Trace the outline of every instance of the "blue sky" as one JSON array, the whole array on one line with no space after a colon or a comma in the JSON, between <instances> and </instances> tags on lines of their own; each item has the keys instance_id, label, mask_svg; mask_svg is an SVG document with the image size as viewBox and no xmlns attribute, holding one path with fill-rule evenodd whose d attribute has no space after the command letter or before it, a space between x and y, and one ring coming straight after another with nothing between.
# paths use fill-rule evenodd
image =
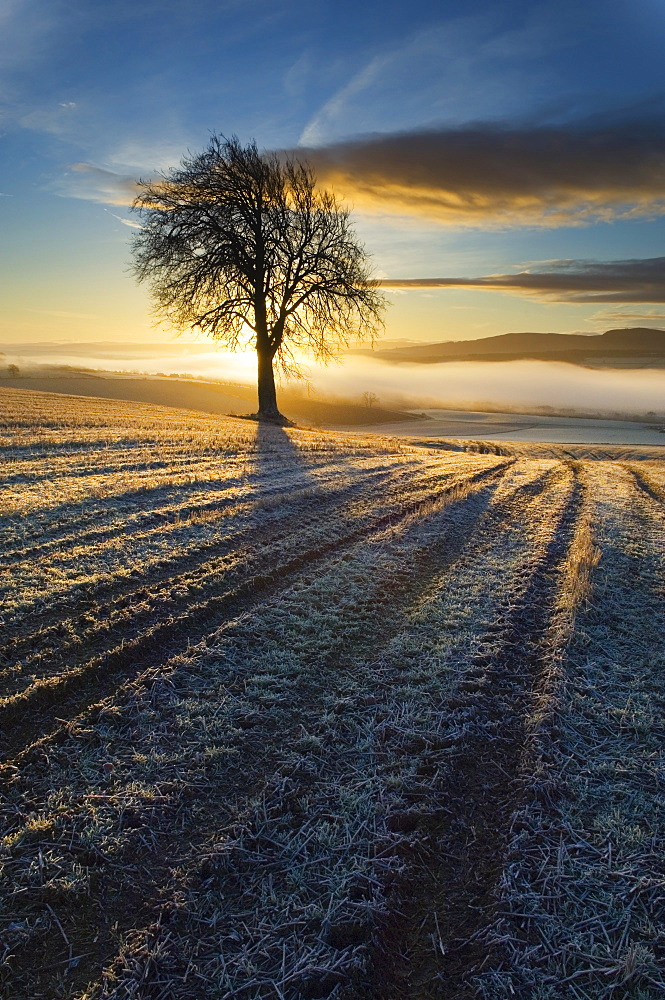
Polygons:
<instances>
[{"instance_id":1,"label":"blue sky","mask_svg":"<svg viewBox=\"0 0 665 1000\"><path fill-rule=\"evenodd\" d=\"M665 274L657 259L665 255L665 73L663 66L665 7L660 0L614 0L546 3L268 2L264 0L147 0L139 6L122 0L4 0L0 12L0 304L0 341L168 339L152 325L147 295L128 274L132 182L177 164L185 152L201 150L212 130L255 140L264 148L305 150L323 178L355 207L357 226L380 276L392 281L441 278L441 287L393 286L385 336L426 340L463 339L522 329L595 332L612 326L665 325ZM537 280L511 280L527 272Z\"/></svg>"}]
</instances>

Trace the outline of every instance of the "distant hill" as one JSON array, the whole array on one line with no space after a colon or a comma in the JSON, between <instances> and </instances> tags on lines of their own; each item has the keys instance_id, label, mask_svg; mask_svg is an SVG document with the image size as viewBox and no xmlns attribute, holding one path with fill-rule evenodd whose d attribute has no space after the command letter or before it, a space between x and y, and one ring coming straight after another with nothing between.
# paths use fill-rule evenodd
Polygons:
<instances>
[{"instance_id":1,"label":"distant hill","mask_svg":"<svg viewBox=\"0 0 665 1000\"><path fill-rule=\"evenodd\" d=\"M665 330L638 328L613 329L599 335L522 332L504 334L471 341L451 341L401 347L397 349L361 352L387 361L398 362L434 363L457 360L472 360L481 361L533 359L570 362L579 364L604 362L608 364L642 358L665 364Z\"/></svg>"}]
</instances>

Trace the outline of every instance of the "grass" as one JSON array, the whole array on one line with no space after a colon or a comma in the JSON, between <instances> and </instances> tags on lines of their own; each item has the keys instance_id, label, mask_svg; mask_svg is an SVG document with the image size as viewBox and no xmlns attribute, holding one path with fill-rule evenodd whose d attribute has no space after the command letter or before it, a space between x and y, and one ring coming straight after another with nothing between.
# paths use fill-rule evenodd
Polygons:
<instances>
[{"instance_id":1,"label":"grass","mask_svg":"<svg viewBox=\"0 0 665 1000\"><path fill-rule=\"evenodd\" d=\"M582 459L549 450L515 454L427 449L387 438L275 429L162 408L6 390L0 396L7 502L0 527L5 565L1 722L4 742L0 951L5 988L18 1000L129 1000L355 998L654 998L662 992L662 793L658 785L663 687L658 628L663 579L662 464L655 458Z\"/></svg>"},{"instance_id":2,"label":"grass","mask_svg":"<svg viewBox=\"0 0 665 1000\"><path fill-rule=\"evenodd\" d=\"M570 556L570 570L562 596L560 630L552 668L532 722L524 800L513 821L513 836L501 890L503 913L495 931L507 947L506 971L485 977L484 996L506 996L506 989L546 998L656 997L665 986L662 969L664 939L659 924L663 882L663 792L659 782L663 761L662 729L658 707L662 702L662 654L659 648L657 619L661 593L662 524L655 504L636 497L633 477L618 470L610 481L604 470L585 469L593 499L588 501Z\"/></svg>"}]
</instances>

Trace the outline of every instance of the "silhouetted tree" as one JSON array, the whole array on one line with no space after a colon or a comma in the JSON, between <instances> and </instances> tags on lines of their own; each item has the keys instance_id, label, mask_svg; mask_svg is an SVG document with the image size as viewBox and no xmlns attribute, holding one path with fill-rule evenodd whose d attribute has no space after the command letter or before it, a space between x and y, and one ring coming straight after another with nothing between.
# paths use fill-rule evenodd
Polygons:
<instances>
[{"instance_id":1,"label":"silhouetted tree","mask_svg":"<svg viewBox=\"0 0 665 1000\"><path fill-rule=\"evenodd\" d=\"M244 148L237 139L213 136L204 152L183 161L180 167L153 183L139 182L142 189L133 206L139 211L143 226L133 241L134 270L138 280L149 283L157 312L179 329L198 328L233 349L243 346L251 335L258 355L258 418L285 423L277 407L273 366L276 361L286 373L297 373L292 348L305 348L319 359L329 359L353 337L373 337L379 326L385 302L369 272L367 254L354 233L348 217L332 193L316 190L314 174L306 164L259 151L254 141Z\"/></svg>"}]
</instances>

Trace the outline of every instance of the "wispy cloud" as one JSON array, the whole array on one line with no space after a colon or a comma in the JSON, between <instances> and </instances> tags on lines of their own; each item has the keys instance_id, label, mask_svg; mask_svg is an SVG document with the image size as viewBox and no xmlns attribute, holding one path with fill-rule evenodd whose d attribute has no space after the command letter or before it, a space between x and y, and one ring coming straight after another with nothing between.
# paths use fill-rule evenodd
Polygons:
<instances>
[{"instance_id":1,"label":"wispy cloud","mask_svg":"<svg viewBox=\"0 0 665 1000\"><path fill-rule=\"evenodd\" d=\"M332 187L358 209L383 213L404 213L456 226L546 227L573 226L599 220L653 216L665 213L665 129L660 118L647 121L590 121L563 127L480 124L456 128L442 127L416 131L366 136L321 147L293 151L311 163L321 184Z\"/></svg>"},{"instance_id":2,"label":"wispy cloud","mask_svg":"<svg viewBox=\"0 0 665 1000\"><path fill-rule=\"evenodd\" d=\"M592 321L598 325L605 326L609 323L637 323L642 326L650 326L654 324L661 324L665 323L665 311L652 310L644 311L631 311L606 309L598 312L592 317Z\"/></svg>"},{"instance_id":3,"label":"wispy cloud","mask_svg":"<svg viewBox=\"0 0 665 1000\"><path fill-rule=\"evenodd\" d=\"M104 204L123 206L131 205L139 192L139 187L136 179L89 163L81 162L72 165L66 175L58 181L55 189L57 193L63 196L93 201Z\"/></svg>"},{"instance_id":4,"label":"wispy cloud","mask_svg":"<svg viewBox=\"0 0 665 1000\"><path fill-rule=\"evenodd\" d=\"M361 93L373 82L379 78L383 69L390 64L390 57L375 57L351 78L347 83L328 100L304 129L299 140L301 145L306 146L311 143L318 143L328 131L330 125L342 116L349 99Z\"/></svg>"},{"instance_id":5,"label":"wispy cloud","mask_svg":"<svg viewBox=\"0 0 665 1000\"><path fill-rule=\"evenodd\" d=\"M441 278L381 279L383 288L404 289L468 288L507 292L532 296L551 301L583 303L641 302L650 303L665 302L665 257L601 262L577 260L552 261L512 274L494 274L477 277Z\"/></svg>"},{"instance_id":6,"label":"wispy cloud","mask_svg":"<svg viewBox=\"0 0 665 1000\"><path fill-rule=\"evenodd\" d=\"M36 132L59 136L68 136L77 126L77 114L80 105L73 101L65 101L43 108L33 110L24 114L18 118L18 124L22 127Z\"/></svg>"},{"instance_id":7,"label":"wispy cloud","mask_svg":"<svg viewBox=\"0 0 665 1000\"><path fill-rule=\"evenodd\" d=\"M379 121L385 132L444 119L450 123L523 113L537 92L549 93L555 81L545 55L564 44L561 18L554 18L546 5L532 5L532 10L506 28L504 16L490 9L460 17L446 17L423 26L368 55L307 122L298 144L318 146L338 138L366 131Z\"/></svg>"},{"instance_id":8,"label":"wispy cloud","mask_svg":"<svg viewBox=\"0 0 665 1000\"><path fill-rule=\"evenodd\" d=\"M131 228L138 229L142 229L143 227L139 222L129 219L120 216L112 212L107 209L105 209L106 212L118 221L124 225Z\"/></svg>"}]
</instances>

